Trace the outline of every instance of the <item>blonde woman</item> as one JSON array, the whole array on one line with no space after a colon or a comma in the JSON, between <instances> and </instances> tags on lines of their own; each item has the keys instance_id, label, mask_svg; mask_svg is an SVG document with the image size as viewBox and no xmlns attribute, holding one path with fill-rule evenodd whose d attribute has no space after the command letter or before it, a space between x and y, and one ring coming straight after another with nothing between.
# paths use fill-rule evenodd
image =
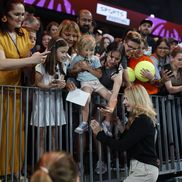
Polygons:
<instances>
[{"instance_id":1,"label":"blonde woman","mask_svg":"<svg viewBox=\"0 0 182 182\"><path fill-rule=\"evenodd\" d=\"M155 130L156 122L156 113L153 107L153 105L148 94L146 90L143 86L139 85L133 85L125 89L123 103L129 113L128 123L123 134L121 139L117 140L110 137L105 134L104 131L101 131L101 128L96 120L91 120L91 127L96 138L102 143L110 147L111 149L116 150L123 151L127 150L129 154L130 158L130 172L128 177L123 182L139 182L137 181L143 182L147 181L154 182L158 179L158 166L156 153L155 148L155 140L156 128Z\"/></svg>"},{"instance_id":2,"label":"blonde woman","mask_svg":"<svg viewBox=\"0 0 182 182\"><path fill-rule=\"evenodd\" d=\"M74 55L75 55L76 51L76 44L81 34L80 31L79 27L77 23L71 20L66 19L62 21L58 28L57 34L68 42L69 47L69 51L68 52L71 57Z\"/></svg>"},{"instance_id":3,"label":"blonde woman","mask_svg":"<svg viewBox=\"0 0 182 182\"><path fill-rule=\"evenodd\" d=\"M71 61L76 54L77 53L76 46L78 40L81 35L79 27L77 23L71 20L67 19L66 19L62 21L58 28L57 34L61 37L67 41L69 48L67 56L68 58L66 62L63 64L68 65L72 62ZM69 74L67 81L66 89L67 88L69 90L74 90L76 87L76 82L74 77L71 77Z\"/></svg>"}]
</instances>

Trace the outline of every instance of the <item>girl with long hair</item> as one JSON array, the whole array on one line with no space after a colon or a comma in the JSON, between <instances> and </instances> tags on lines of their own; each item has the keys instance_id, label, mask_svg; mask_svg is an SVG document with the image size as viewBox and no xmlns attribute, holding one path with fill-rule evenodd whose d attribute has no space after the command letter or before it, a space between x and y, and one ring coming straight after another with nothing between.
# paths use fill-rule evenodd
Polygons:
<instances>
[{"instance_id":1,"label":"girl with long hair","mask_svg":"<svg viewBox=\"0 0 182 182\"><path fill-rule=\"evenodd\" d=\"M44 142L46 130L45 131L46 126L51 126L52 138L51 136L52 142L52 149L55 149L56 142L55 139L55 127L66 124L63 106L62 93L58 89L63 89L66 85L65 81L66 69L64 66L64 61L66 58L68 49L68 45L66 41L61 38L58 37L51 39L48 45L48 49L50 53L47 57L45 64L38 64L35 68L36 71L35 76L35 82L36 86L45 90L37 90L34 95L33 100L33 109L31 121L34 126L40 127L40 149L39 147L40 156L44 151L46 146Z\"/></svg>"}]
</instances>

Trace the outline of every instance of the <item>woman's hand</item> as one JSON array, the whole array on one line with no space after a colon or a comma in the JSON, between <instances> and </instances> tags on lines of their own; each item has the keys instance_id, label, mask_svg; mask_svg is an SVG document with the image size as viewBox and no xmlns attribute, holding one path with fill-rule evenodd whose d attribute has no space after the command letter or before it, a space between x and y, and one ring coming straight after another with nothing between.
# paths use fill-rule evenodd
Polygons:
<instances>
[{"instance_id":1,"label":"woman's hand","mask_svg":"<svg viewBox=\"0 0 182 182\"><path fill-rule=\"evenodd\" d=\"M163 83L164 83L170 80L171 77L174 76L172 71L168 70L161 70L161 75L162 79L161 79Z\"/></svg>"},{"instance_id":2,"label":"woman's hand","mask_svg":"<svg viewBox=\"0 0 182 182\"><path fill-rule=\"evenodd\" d=\"M120 121L119 117L117 117L116 124L115 124L117 129L118 129L121 134L123 133L126 128L125 124L123 123L125 122Z\"/></svg>"},{"instance_id":3,"label":"woman's hand","mask_svg":"<svg viewBox=\"0 0 182 182\"><path fill-rule=\"evenodd\" d=\"M91 120L91 122L90 126L95 136L96 135L101 131L101 128L99 124L96 120Z\"/></svg>"},{"instance_id":4,"label":"woman's hand","mask_svg":"<svg viewBox=\"0 0 182 182\"><path fill-rule=\"evenodd\" d=\"M88 62L84 61L80 61L79 63L79 67L80 67L82 71L88 71L89 67L90 69L90 64L89 66Z\"/></svg>"},{"instance_id":5,"label":"woman's hand","mask_svg":"<svg viewBox=\"0 0 182 182\"><path fill-rule=\"evenodd\" d=\"M112 108L105 106L107 107L103 108L98 107L99 111L103 113L104 117L105 116L109 114L113 113L113 109L110 109Z\"/></svg>"},{"instance_id":6,"label":"woman's hand","mask_svg":"<svg viewBox=\"0 0 182 182\"><path fill-rule=\"evenodd\" d=\"M35 64L44 63L47 57L47 53L48 55L50 52L50 51L46 51L42 53L38 52L36 52L31 56L33 64Z\"/></svg>"}]
</instances>

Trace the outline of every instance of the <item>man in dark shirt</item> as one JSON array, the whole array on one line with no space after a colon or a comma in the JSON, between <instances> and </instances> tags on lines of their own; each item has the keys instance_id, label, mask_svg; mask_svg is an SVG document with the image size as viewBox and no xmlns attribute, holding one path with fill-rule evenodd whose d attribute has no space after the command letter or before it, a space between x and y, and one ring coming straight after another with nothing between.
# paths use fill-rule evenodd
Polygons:
<instances>
[{"instance_id":1,"label":"man in dark shirt","mask_svg":"<svg viewBox=\"0 0 182 182\"><path fill-rule=\"evenodd\" d=\"M148 51L147 55L150 55L152 53L152 49L155 43L155 42L152 36L151 35L151 34L153 23L152 21L148 19L145 19L141 21L139 27L138 26L138 31L144 40L147 42L148 46Z\"/></svg>"}]
</instances>

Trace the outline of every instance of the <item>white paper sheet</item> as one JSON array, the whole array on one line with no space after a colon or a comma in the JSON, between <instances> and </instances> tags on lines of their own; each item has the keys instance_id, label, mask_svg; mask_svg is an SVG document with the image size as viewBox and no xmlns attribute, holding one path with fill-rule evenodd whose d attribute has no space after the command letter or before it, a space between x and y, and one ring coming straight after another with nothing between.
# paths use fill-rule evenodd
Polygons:
<instances>
[{"instance_id":1,"label":"white paper sheet","mask_svg":"<svg viewBox=\"0 0 182 182\"><path fill-rule=\"evenodd\" d=\"M69 92L66 98L66 102L67 101L83 106L85 106L86 103L90 95L90 93L85 92L80 89L76 89L74 90Z\"/></svg>"}]
</instances>

